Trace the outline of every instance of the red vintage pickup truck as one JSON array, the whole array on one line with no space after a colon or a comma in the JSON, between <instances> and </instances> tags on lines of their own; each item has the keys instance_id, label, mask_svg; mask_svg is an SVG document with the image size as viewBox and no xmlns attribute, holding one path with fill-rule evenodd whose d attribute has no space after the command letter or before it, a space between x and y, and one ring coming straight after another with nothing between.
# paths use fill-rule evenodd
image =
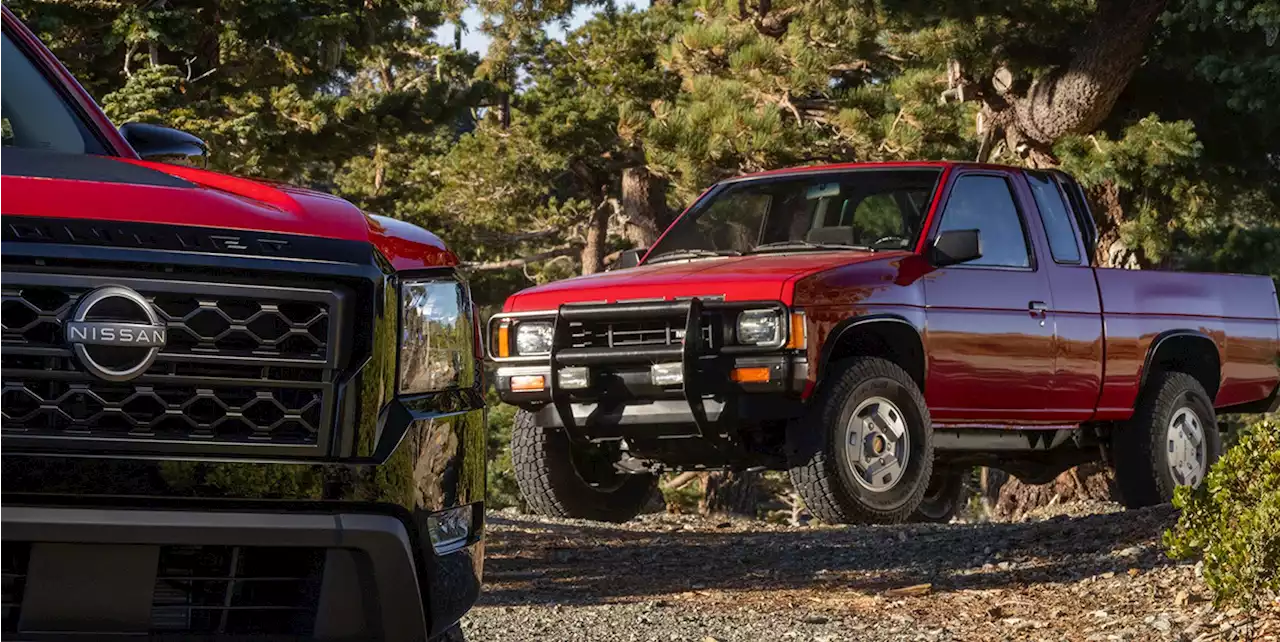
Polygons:
<instances>
[{"instance_id":1,"label":"red vintage pickup truck","mask_svg":"<svg viewBox=\"0 0 1280 642\"><path fill-rule=\"evenodd\" d=\"M517 481L530 507L547 515L626 520L641 510L662 470L785 468L811 511L824 521L839 523L948 518L957 500L963 470L976 465L1000 468L1032 484L1045 482L1073 465L1102 458L1114 464L1123 501L1136 507L1170 500L1175 486L1197 484L1221 451L1218 414L1275 410L1280 379L1280 315L1274 283L1266 277L1107 269L1091 266L1097 232L1079 184L1066 174L946 161L796 168L727 180L706 191L664 234L634 267L533 287L513 295L488 327L501 398L521 408L512 439Z\"/></svg>"}]
</instances>

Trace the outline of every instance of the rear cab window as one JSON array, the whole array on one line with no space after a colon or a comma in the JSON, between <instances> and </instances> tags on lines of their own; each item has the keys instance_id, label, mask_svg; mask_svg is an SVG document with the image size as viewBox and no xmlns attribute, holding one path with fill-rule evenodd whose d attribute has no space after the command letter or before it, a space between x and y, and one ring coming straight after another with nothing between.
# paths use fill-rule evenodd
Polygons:
<instances>
[{"instance_id":1,"label":"rear cab window","mask_svg":"<svg viewBox=\"0 0 1280 642\"><path fill-rule=\"evenodd\" d=\"M1075 231L1071 223L1072 212L1057 183L1050 176L1036 172L1027 171L1026 176L1047 235L1052 256L1056 263L1079 265L1081 257Z\"/></svg>"}]
</instances>

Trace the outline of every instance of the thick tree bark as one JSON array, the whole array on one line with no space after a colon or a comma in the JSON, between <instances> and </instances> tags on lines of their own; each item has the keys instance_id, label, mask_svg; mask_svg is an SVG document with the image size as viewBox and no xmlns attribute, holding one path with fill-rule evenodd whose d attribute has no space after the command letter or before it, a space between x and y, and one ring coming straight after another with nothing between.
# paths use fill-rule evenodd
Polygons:
<instances>
[{"instance_id":1,"label":"thick tree bark","mask_svg":"<svg viewBox=\"0 0 1280 642\"><path fill-rule=\"evenodd\" d=\"M581 253L582 271L584 275L593 274L603 270L607 241L607 230L609 214L613 208L607 200L593 210L586 231L586 241Z\"/></svg>"},{"instance_id":2,"label":"thick tree bark","mask_svg":"<svg viewBox=\"0 0 1280 642\"><path fill-rule=\"evenodd\" d=\"M724 471L709 473L704 483L705 494L700 506L700 511L705 515L737 515L755 518L760 494L758 483L759 474L754 472Z\"/></svg>"},{"instance_id":3,"label":"thick tree bark","mask_svg":"<svg viewBox=\"0 0 1280 642\"><path fill-rule=\"evenodd\" d=\"M665 202L666 180L651 174L646 167L626 167L622 173L621 186L621 209L626 222L624 232L629 242L635 247L651 247L666 226L669 218Z\"/></svg>"},{"instance_id":4,"label":"thick tree bark","mask_svg":"<svg viewBox=\"0 0 1280 642\"><path fill-rule=\"evenodd\" d=\"M1021 155L1034 167L1045 167L1057 164L1050 149L1065 135L1092 132L1101 125L1141 63L1151 31L1168 0L1099 0L1093 19L1074 48L1071 62L1033 81L1027 90L1021 93L985 92L983 114L984 128L996 128L1003 132L1007 147ZM987 151L993 146L983 145Z\"/></svg>"},{"instance_id":5,"label":"thick tree bark","mask_svg":"<svg viewBox=\"0 0 1280 642\"><path fill-rule=\"evenodd\" d=\"M1084 501L1108 501L1114 499L1114 476L1108 467L1100 462L1082 465L1065 472L1050 483L1038 485L1027 485L1013 477L1001 487L994 515L1000 519L1017 520L1036 508L1053 505Z\"/></svg>"}]
</instances>

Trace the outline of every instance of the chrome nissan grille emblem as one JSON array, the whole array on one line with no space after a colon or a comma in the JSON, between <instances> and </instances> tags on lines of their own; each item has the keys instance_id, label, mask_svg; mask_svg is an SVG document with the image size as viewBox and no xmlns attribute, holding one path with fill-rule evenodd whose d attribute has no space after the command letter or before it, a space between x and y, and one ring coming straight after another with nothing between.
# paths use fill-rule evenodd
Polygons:
<instances>
[{"instance_id":1,"label":"chrome nissan grille emblem","mask_svg":"<svg viewBox=\"0 0 1280 642\"><path fill-rule=\"evenodd\" d=\"M66 337L76 356L87 371L102 379L110 381L128 381L141 375L151 365L166 342L166 326L150 303L141 294L127 287L112 285L93 290L82 297L66 325Z\"/></svg>"}]
</instances>

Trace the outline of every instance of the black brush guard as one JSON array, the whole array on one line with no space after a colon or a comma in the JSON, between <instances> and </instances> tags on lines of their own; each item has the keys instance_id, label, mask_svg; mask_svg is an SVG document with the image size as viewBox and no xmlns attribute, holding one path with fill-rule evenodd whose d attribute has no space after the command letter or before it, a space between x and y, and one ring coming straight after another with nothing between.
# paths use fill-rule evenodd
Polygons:
<instances>
[{"instance_id":1,"label":"black brush guard","mask_svg":"<svg viewBox=\"0 0 1280 642\"><path fill-rule=\"evenodd\" d=\"M559 372L562 367L589 366L611 366L681 362L683 376L683 395L693 417L698 436L724 449L735 449L732 438L726 439L707 417L704 399L709 392L700 382L700 362L707 357L778 354L789 343L790 321L787 307L776 301L728 302L697 297L675 300L577 304L563 304L556 311L498 314L489 320L490 337L499 323L552 320L553 329L552 342L548 355L493 357L494 362L531 365L550 364L547 385L550 401L570 438L577 443L587 443L589 439L574 417L569 392L561 388ZM572 324L651 321L661 319L673 321L683 320L684 336L679 345L627 346L623 347L575 347L572 343ZM702 332L703 319L710 315L726 327L736 327L736 315L747 310L772 310L779 316L780 331L776 341L760 345L706 344Z\"/></svg>"}]
</instances>

